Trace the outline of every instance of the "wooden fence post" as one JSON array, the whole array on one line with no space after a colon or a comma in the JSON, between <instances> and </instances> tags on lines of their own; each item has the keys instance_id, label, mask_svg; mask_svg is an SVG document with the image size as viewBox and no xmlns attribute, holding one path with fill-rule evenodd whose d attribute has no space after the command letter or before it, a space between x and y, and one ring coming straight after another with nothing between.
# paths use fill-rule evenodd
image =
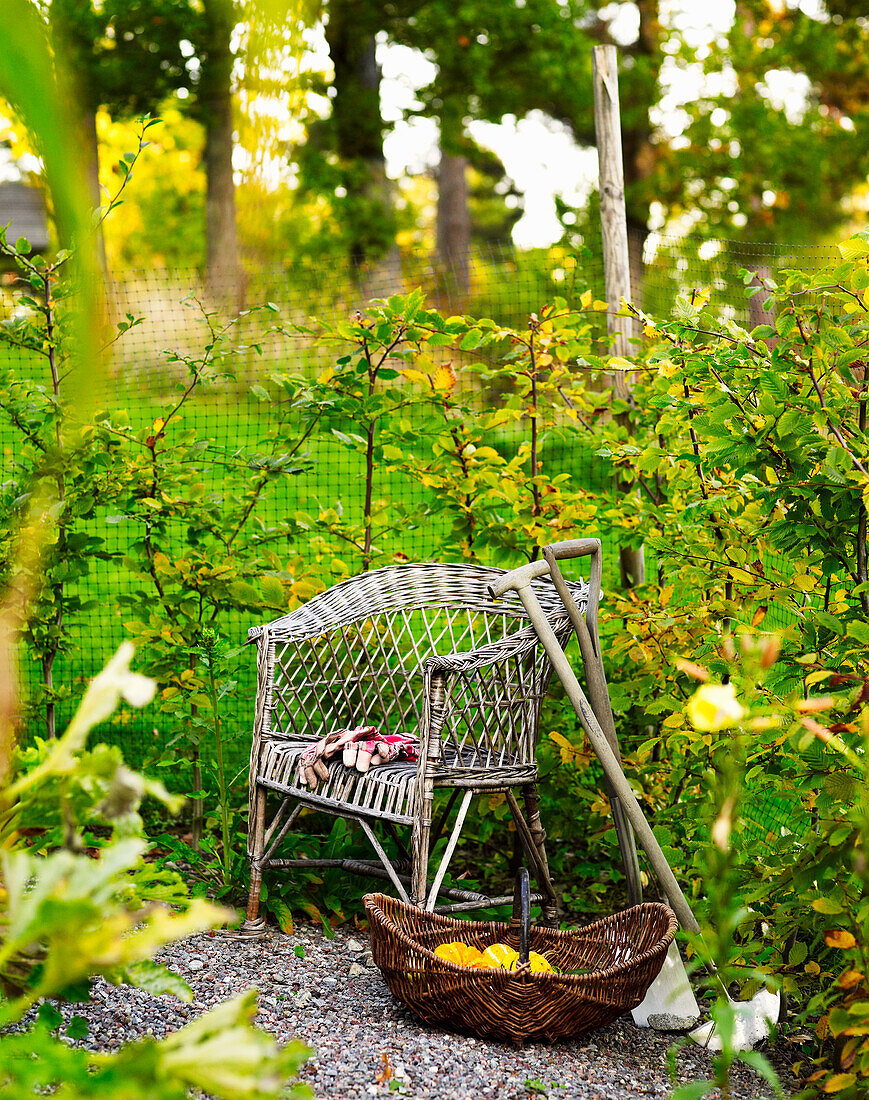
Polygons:
<instances>
[{"instance_id":1,"label":"wooden fence post","mask_svg":"<svg viewBox=\"0 0 869 1100\"><path fill-rule=\"evenodd\" d=\"M616 47L611 44L593 47L593 64L595 127L599 161L599 185L606 300L609 307L607 322L608 333L614 336L613 351L616 356L626 357L630 350L628 339L632 332L632 318L615 316L622 298L631 299L630 268L625 201L618 84L618 57ZM622 586L628 588L645 583L644 550L621 545L619 553ZM613 377L613 397L617 400L629 401L630 391L627 375L618 371ZM619 489L626 494L633 490L619 481Z\"/></svg>"}]
</instances>

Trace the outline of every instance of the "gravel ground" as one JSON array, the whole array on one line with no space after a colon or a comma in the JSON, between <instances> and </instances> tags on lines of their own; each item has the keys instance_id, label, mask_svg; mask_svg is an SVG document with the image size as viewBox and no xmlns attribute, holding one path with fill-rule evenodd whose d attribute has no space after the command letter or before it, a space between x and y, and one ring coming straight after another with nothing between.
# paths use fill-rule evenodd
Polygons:
<instances>
[{"instance_id":1,"label":"gravel ground","mask_svg":"<svg viewBox=\"0 0 869 1100\"><path fill-rule=\"evenodd\" d=\"M365 934L339 929L331 942L315 927L300 925L292 936L272 931L264 941L234 941L215 933L196 936L167 948L158 958L188 981L195 994L189 1005L169 996L154 997L140 990L98 983L91 1003L67 1006L67 1014L85 1015L91 1028L86 1044L104 1050L149 1033L159 1036L177 1029L214 1004L254 986L260 991L260 1025L282 1042L297 1036L315 1049L302 1074L318 1098L338 1100L394 1095L439 1100L524 1100L546 1096L551 1100L624 1100L635 1097L667 1097L673 1091L667 1068L668 1038L633 1026L629 1015L576 1041L528 1044L522 1049L425 1027L391 995L371 959ZM710 1056L692 1044L676 1054L679 1084L710 1074ZM772 1096L771 1090L747 1067L741 1064L734 1072L732 1099ZM767 1053L781 1071L792 1060L784 1042ZM386 1054L393 1071L393 1091L375 1081ZM783 1081L788 1092L795 1089L795 1081Z\"/></svg>"}]
</instances>

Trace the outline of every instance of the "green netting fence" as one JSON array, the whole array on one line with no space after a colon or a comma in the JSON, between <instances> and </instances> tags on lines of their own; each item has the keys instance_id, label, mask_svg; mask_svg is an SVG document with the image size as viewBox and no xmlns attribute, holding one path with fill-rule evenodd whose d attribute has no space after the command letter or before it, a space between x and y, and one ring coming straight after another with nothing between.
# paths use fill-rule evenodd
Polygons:
<instances>
[{"instance_id":1,"label":"green netting fence","mask_svg":"<svg viewBox=\"0 0 869 1100\"><path fill-rule=\"evenodd\" d=\"M467 291L459 288L455 276L424 255L395 256L366 268L340 271L290 263L248 271L244 295L248 307L273 302L285 319L301 323L313 317L334 321L364 307L367 300L422 287L441 312L483 316L517 326L556 294L573 304L587 287L604 297L602 262L593 252L574 255L562 249L522 253L507 245L474 248ZM111 370L99 400L107 410L126 410L140 419L157 418L184 372L183 356L198 354L209 333L203 315L209 299L199 274L192 271L151 270L115 273L108 285L106 309L111 318L142 318L111 350ZM817 269L836 259L834 248L759 245L724 241L695 241L651 235L633 243L635 299L649 314L666 317L676 295L687 288L710 286L713 305L749 328L768 320L759 298L747 301L738 271L744 267L767 275L783 268ZM235 338L250 348L234 361L235 380L227 379L183 414L200 439L208 440L215 460L209 486L220 494L221 462L233 448L255 448L263 433L262 406L250 395L250 386L275 371L319 372L336 354L314 345L304 336L268 336L274 313L254 311L245 317ZM88 609L71 622L72 644L55 665L55 682L80 685L96 673L125 636L124 601L132 580L124 562L135 536L110 507L100 507L90 528L103 539L107 559L95 560L87 577L70 588L87 601ZM361 471L359 456L323 438L313 448L311 465L302 476L287 476L267 500L266 525L313 503L355 505ZM138 711L120 710L104 736L121 744L131 762L138 766L164 751L172 735L157 707ZM596 455L593 439L566 433L546 442L543 457L549 472L567 472L577 486L592 487L612 477L605 460ZM434 524L405 527L383 541L379 565L396 559L425 560L436 554L441 533ZM229 703L228 721L235 738L232 757L242 767L253 713L253 652L248 667ZM416 482L386 473L380 492L411 513L422 491ZM15 430L0 419L0 451L3 481L14 477ZM252 618L229 613L216 626L233 644L243 641ZM11 356L22 377L42 369L38 358L0 344L0 355ZM520 422L491 443L509 457L528 431ZM611 533L602 530L608 583L614 583L617 553ZM25 679L31 684L39 682L40 665L26 658ZM8 317L15 304L8 280L0 309ZM287 556L305 555L304 543L282 547ZM59 726L69 717L72 702L60 705ZM509 568L520 561L495 562Z\"/></svg>"}]
</instances>

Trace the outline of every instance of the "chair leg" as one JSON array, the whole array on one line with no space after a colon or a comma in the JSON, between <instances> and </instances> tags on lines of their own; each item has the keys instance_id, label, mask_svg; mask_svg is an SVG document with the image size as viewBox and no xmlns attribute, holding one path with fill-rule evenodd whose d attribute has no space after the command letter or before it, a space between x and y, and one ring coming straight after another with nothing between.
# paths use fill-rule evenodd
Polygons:
<instances>
[{"instance_id":1,"label":"chair leg","mask_svg":"<svg viewBox=\"0 0 869 1100\"><path fill-rule=\"evenodd\" d=\"M411 903L421 908L425 906L426 898L427 874L430 849L434 797L433 785L428 778L420 797L419 807L413 825L411 853L412 857Z\"/></svg>"},{"instance_id":2,"label":"chair leg","mask_svg":"<svg viewBox=\"0 0 869 1100\"><path fill-rule=\"evenodd\" d=\"M431 823L419 820L414 825L412 844L412 869L411 900L412 904L421 908L425 905L426 898L427 876Z\"/></svg>"},{"instance_id":3,"label":"chair leg","mask_svg":"<svg viewBox=\"0 0 869 1100\"><path fill-rule=\"evenodd\" d=\"M244 935L252 937L265 934L266 928L265 918L259 915L260 896L263 876L262 862L265 846L266 818L266 790L257 789L254 802L255 807L254 820L250 822L251 840L249 850L251 873L251 879L246 919L239 931Z\"/></svg>"},{"instance_id":4,"label":"chair leg","mask_svg":"<svg viewBox=\"0 0 869 1100\"><path fill-rule=\"evenodd\" d=\"M451 832L450 838L440 864L436 872L426 904L426 911L433 911L435 907L437 896L458 841L468 808L474 793L473 789L469 789L465 792Z\"/></svg>"}]
</instances>

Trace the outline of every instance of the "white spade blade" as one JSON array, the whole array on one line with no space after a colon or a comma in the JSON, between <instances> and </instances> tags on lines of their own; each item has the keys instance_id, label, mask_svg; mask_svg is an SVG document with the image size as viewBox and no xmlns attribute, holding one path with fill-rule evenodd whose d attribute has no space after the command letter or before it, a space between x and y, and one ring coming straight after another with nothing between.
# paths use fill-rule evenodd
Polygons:
<instances>
[{"instance_id":1,"label":"white spade blade","mask_svg":"<svg viewBox=\"0 0 869 1100\"><path fill-rule=\"evenodd\" d=\"M735 1051L751 1050L758 1043L768 1037L779 1016L781 1000L779 993L771 993L764 988L749 1002L731 1002L736 1014L732 1044ZM714 1021L707 1021L689 1033L690 1038L696 1043L708 1050L716 1052L722 1050L722 1041Z\"/></svg>"},{"instance_id":2,"label":"white spade blade","mask_svg":"<svg viewBox=\"0 0 869 1100\"><path fill-rule=\"evenodd\" d=\"M700 1015L699 1007L690 986L685 968L675 942L671 942L662 969L648 990L644 1000L631 1012L636 1026L649 1027L648 1019L650 1015L668 1014L675 1017L697 1019Z\"/></svg>"}]
</instances>

